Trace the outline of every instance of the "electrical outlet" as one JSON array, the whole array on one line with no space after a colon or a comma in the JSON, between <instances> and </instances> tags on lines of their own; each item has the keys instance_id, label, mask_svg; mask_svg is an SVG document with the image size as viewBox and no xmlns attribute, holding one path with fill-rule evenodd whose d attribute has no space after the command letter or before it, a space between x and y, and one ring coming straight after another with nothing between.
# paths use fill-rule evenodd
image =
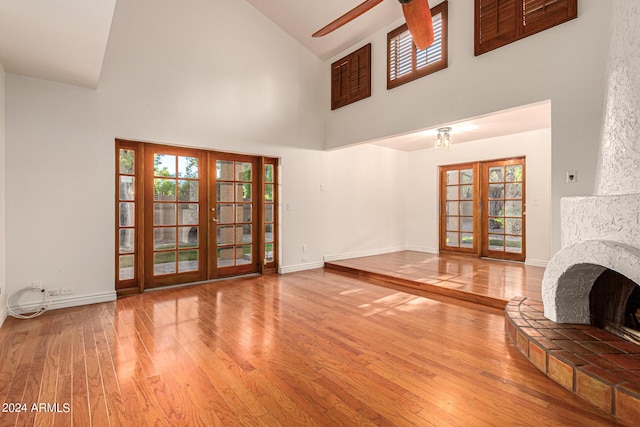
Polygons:
<instances>
[{"instance_id":1,"label":"electrical outlet","mask_svg":"<svg viewBox=\"0 0 640 427\"><path fill-rule=\"evenodd\" d=\"M75 293L73 288L61 288L60 291L60 295L67 295Z\"/></svg>"},{"instance_id":2,"label":"electrical outlet","mask_svg":"<svg viewBox=\"0 0 640 427\"><path fill-rule=\"evenodd\" d=\"M42 289L42 281L33 281L32 284L32 286L37 288Z\"/></svg>"},{"instance_id":3,"label":"electrical outlet","mask_svg":"<svg viewBox=\"0 0 640 427\"><path fill-rule=\"evenodd\" d=\"M51 296L56 296L60 295L60 289L58 288L54 289L47 290Z\"/></svg>"}]
</instances>

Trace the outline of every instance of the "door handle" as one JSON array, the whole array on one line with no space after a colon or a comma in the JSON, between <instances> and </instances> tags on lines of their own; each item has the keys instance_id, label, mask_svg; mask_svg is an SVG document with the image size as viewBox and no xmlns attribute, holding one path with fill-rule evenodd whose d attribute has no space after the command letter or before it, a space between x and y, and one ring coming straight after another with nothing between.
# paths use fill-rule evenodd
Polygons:
<instances>
[{"instance_id":1,"label":"door handle","mask_svg":"<svg viewBox=\"0 0 640 427\"><path fill-rule=\"evenodd\" d=\"M212 219L211 217L211 222L218 222L218 218L217 220L214 216Z\"/></svg>"}]
</instances>

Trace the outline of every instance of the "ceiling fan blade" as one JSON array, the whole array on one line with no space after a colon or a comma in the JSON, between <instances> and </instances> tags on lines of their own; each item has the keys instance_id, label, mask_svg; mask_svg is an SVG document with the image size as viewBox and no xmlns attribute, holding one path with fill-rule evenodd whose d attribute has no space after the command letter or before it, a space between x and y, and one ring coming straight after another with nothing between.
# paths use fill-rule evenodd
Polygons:
<instances>
[{"instance_id":1,"label":"ceiling fan blade","mask_svg":"<svg viewBox=\"0 0 640 427\"><path fill-rule=\"evenodd\" d=\"M398 0L402 5L403 13L414 43L419 50L425 49L433 43L434 39L434 33L431 13L428 0Z\"/></svg>"},{"instance_id":2,"label":"ceiling fan blade","mask_svg":"<svg viewBox=\"0 0 640 427\"><path fill-rule=\"evenodd\" d=\"M374 7L382 2L384 0L367 0L362 3L343 15L338 18L313 34L312 33L312 37L321 37L328 34L344 25L363 14Z\"/></svg>"}]
</instances>

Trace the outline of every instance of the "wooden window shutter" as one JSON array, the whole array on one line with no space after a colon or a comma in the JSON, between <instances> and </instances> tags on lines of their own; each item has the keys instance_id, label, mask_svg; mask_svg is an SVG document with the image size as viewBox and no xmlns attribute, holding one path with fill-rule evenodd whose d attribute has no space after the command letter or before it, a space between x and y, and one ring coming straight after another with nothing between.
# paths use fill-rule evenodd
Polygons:
<instances>
[{"instance_id":1,"label":"wooden window shutter","mask_svg":"<svg viewBox=\"0 0 640 427\"><path fill-rule=\"evenodd\" d=\"M479 55L552 27L577 17L577 0L475 0L475 56Z\"/></svg>"},{"instance_id":2,"label":"wooden window shutter","mask_svg":"<svg viewBox=\"0 0 640 427\"><path fill-rule=\"evenodd\" d=\"M518 0L476 0L475 11L475 48L476 56L478 55L505 45L517 39L517 31L518 15L517 4Z\"/></svg>"},{"instance_id":3,"label":"wooden window shutter","mask_svg":"<svg viewBox=\"0 0 640 427\"><path fill-rule=\"evenodd\" d=\"M577 17L577 0L523 0L523 34L526 36L549 28Z\"/></svg>"},{"instance_id":4,"label":"wooden window shutter","mask_svg":"<svg viewBox=\"0 0 640 427\"><path fill-rule=\"evenodd\" d=\"M387 34L388 63L387 88L391 89L448 67L448 43L447 38L448 2L445 1L431 9L434 33L434 42L426 49L418 50L412 41L412 37L405 23Z\"/></svg>"},{"instance_id":5,"label":"wooden window shutter","mask_svg":"<svg viewBox=\"0 0 640 427\"><path fill-rule=\"evenodd\" d=\"M371 96L371 44L367 44L356 51L333 63L331 67L331 109L333 110L365 98Z\"/></svg>"}]
</instances>

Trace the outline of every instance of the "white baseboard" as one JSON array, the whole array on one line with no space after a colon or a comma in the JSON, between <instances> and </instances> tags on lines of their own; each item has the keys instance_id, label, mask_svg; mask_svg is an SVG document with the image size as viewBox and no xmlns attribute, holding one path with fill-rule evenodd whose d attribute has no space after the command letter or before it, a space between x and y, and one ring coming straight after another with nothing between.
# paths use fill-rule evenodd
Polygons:
<instances>
[{"instance_id":1,"label":"white baseboard","mask_svg":"<svg viewBox=\"0 0 640 427\"><path fill-rule=\"evenodd\" d=\"M324 261L327 262L368 256L379 255L402 251L407 250L403 245L402 247L397 247L378 249L358 252L344 253L345 254L328 255L324 256Z\"/></svg>"},{"instance_id":2,"label":"white baseboard","mask_svg":"<svg viewBox=\"0 0 640 427\"><path fill-rule=\"evenodd\" d=\"M541 267L546 268L549 261L540 260L530 259L526 259L525 261L525 265L530 266Z\"/></svg>"},{"instance_id":3,"label":"white baseboard","mask_svg":"<svg viewBox=\"0 0 640 427\"><path fill-rule=\"evenodd\" d=\"M113 291L105 292L93 294L72 296L53 296L51 304L46 310L52 310L71 307L114 301L117 299L117 294L115 290ZM25 310L26 314L31 310L39 308L41 302L35 302L31 303L20 304Z\"/></svg>"},{"instance_id":4,"label":"white baseboard","mask_svg":"<svg viewBox=\"0 0 640 427\"><path fill-rule=\"evenodd\" d=\"M0 310L0 326L1 328L8 315L7 311L5 306L3 305Z\"/></svg>"},{"instance_id":5,"label":"white baseboard","mask_svg":"<svg viewBox=\"0 0 640 427\"><path fill-rule=\"evenodd\" d=\"M288 266L283 266L279 267L278 272L280 274L284 274L302 271L316 269L324 267L324 262L321 261L317 262L313 262Z\"/></svg>"}]
</instances>

